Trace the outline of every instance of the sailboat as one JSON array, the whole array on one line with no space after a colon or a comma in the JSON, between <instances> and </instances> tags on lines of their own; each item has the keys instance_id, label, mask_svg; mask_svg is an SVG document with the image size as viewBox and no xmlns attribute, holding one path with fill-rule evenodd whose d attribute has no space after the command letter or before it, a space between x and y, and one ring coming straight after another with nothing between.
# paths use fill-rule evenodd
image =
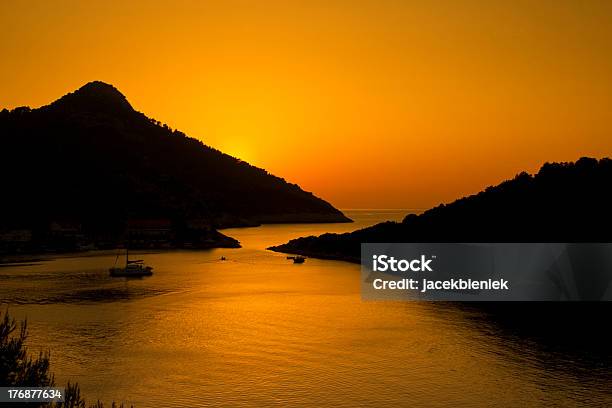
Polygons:
<instances>
[{"instance_id":1,"label":"sailboat","mask_svg":"<svg viewBox=\"0 0 612 408\"><path fill-rule=\"evenodd\" d=\"M115 262L115 266L109 269L111 277L136 277L149 276L153 274L152 267L144 264L144 260L129 260L129 251L126 246L125 267L118 267L116 266L119 255L118 254Z\"/></svg>"}]
</instances>

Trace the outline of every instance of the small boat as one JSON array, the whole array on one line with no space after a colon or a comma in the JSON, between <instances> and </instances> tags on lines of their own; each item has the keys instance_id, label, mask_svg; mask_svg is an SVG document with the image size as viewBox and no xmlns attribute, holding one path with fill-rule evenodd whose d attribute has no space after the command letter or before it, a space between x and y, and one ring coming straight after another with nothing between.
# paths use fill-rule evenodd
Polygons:
<instances>
[{"instance_id":1,"label":"small boat","mask_svg":"<svg viewBox=\"0 0 612 408\"><path fill-rule=\"evenodd\" d=\"M136 277L151 276L153 268L150 266L144 264L144 260L129 260L128 254L128 250L126 248L126 260L125 267L116 267L117 259L115 262L115 266L109 269L110 275L112 277Z\"/></svg>"},{"instance_id":2,"label":"small boat","mask_svg":"<svg viewBox=\"0 0 612 408\"><path fill-rule=\"evenodd\" d=\"M302 256L298 255L296 256L287 256L287 259L292 259L294 264L301 264L305 262L306 258Z\"/></svg>"},{"instance_id":3,"label":"small boat","mask_svg":"<svg viewBox=\"0 0 612 408\"><path fill-rule=\"evenodd\" d=\"M220 260L223 261L227 260L226 259L226 257L225 256L221 256Z\"/></svg>"}]
</instances>

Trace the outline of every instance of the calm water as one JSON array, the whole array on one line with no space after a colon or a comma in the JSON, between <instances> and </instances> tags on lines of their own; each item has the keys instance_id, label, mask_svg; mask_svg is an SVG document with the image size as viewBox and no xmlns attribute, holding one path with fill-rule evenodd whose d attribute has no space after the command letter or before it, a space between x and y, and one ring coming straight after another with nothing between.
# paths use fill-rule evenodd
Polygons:
<instances>
[{"instance_id":1,"label":"calm water","mask_svg":"<svg viewBox=\"0 0 612 408\"><path fill-rule=\"evenodd\" d=\"M588 343L576 345L562 334L550 339L518 324L526 313L498 319L480 308L441 303L361 302L358 265L310 259L303 265L291 265L284 255L265 251L266 247L299 236L346 231L387 219L401 219L405 211L346 211L356 224L298 225L277 225L223 231L241 241L243 249L142 253L142 258L155 267L155 275L141 280L111 279L106 271L115 261L115 253L94 253L89 256L63 257L34 264L0 267L0 303L9 304L13 316L30 319L30 351L52 350L52 366L59 384L78 380L87 399L120 400L142 407L261 406L417 407L532 406L612 406L612 374L610 352Z\"/></svg>"}]
</instances>

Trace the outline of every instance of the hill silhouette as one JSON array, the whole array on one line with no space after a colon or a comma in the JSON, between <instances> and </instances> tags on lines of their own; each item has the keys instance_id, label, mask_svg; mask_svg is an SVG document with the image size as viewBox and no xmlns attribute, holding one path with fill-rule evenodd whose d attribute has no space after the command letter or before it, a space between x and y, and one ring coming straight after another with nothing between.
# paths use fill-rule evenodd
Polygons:
<instances>
[{"instance_id":1,"label":"hill silhouette","mask_svg":"<svg viewBox=\"0 0 612 408\"><path fill-rule=\"evenodd\" d=\"M132 233L136 244L159 246L236 246L237 242L217 232L215 228L257 225L261 223L304 222L351 222L342 213L325 201L278 177L208 146L134 110L124 95L111 85L96 80L48 105L37 109L24 107L0 111L0 178L4 191L0 212L0 250L57 249L78 245L113 246Z\"/></svg>"},{"instance_id":2,"label":"hill silhouette","mask_svg":"<svg viewBox=\"0 0 612 408\"><path fill-rule=\"evenodd\" d=\"M612 193L609 187L612 183L612 159L582 158L574 163L545 163L536 175L531 175L524 172L509 180L471 196L459 199L449 204L442 204L419 215L410 214L401 222L386 222L346 234L326 234L295 239L285 244L269 248L275 251L356 262L360 263L360 244L379 242L609 242L612 237Z\"/></svg>"}]
</instances>

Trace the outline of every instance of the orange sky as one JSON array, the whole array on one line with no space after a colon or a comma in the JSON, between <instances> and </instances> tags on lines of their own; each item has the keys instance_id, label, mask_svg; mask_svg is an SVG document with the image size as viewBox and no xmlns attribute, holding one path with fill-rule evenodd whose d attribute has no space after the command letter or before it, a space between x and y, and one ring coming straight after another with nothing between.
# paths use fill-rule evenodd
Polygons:
<instances>
[{"instance_id":1,"label":"orange sky","mask_svg":"<svg viewBox=\"0 0 612 408\"><path fill-rule=\"evenodd\" d=\"M262 167L326 199L341 208L424 208L468 194L507 178L522 170L535 171L543 161L573 160L583 155L612 156L612 1L434 1L184 1L0 1L0 107L40 106L96 78L113 84L126 95L135 108L213 146Z\"/></svg>"}]
</instances>

